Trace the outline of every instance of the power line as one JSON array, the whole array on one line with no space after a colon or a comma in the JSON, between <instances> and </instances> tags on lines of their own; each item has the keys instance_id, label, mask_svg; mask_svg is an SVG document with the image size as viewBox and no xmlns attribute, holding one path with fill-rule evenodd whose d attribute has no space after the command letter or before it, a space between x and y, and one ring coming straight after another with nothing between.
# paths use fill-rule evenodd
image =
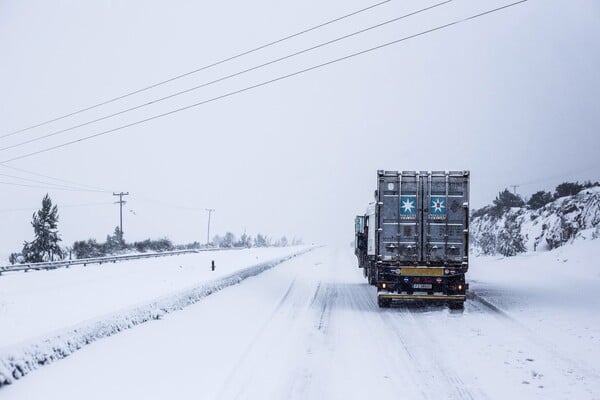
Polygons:
<instances>
[{"instance_id":1,"label":"power line","mask_svg":"<svg viewBox=\"0 0 600 400\"><path fill-rule=\"evenodd\" d=\"M108 193L113 192L109 190L83 184L69 180L58 178L28 170L0 163L0 166L16 171L40 177L53 180L60 182L66 183L84 188L91 189Z\"/></svg>"},{"instance_id":2,"label":"power line","mask_svg":"<svg viewBox=\"0 0 600 400\"><path fill-rule=\"evenodd\" d=\"M193 70L133 91L72 112L58 117L2 135L0 139L11 136L72 116L91 110L151 89L179 79L222 64L244 56L307 33L350 17L364 12L390 2L392 0L386 0L325 22L279 39L262 45L201 67Z\"/></svg>"},{"instance_id":3,"label":"power line","mask_svg":"<svg viewBox=\"0 0 600 400\"><path fill-rule=\"evenodd\" d=\"M290 54L243 70L202 84L161 97L126 109L66 128L14 144L0 148L0 152L19 147L80 128L88 125L108 119L145 107L191 92L218 83L265 67L297 56L317 49L384 26L449 3L454 0L447 0L415 11L351 33Z\"/></svg>"},{"instance_id":4,"label":"power line","mask_svg":"<svg viewBox=\"0 0 600 400\"><path fill-rule=\"evenodd\" d=\"M74 190L78 190L94 192L103 192L103 191L88 189L83 189L71 186L62 185L49 182L41 181L33 179L26 178L13 175L0 173L0 176L6 177L14 179L18 179L29 182L55 186L58 188L65 188Z\"/></svg>"},{"instance_id":5,"label":"power line","mask_svg":"<svg viewBox=\"0 0 600 400\"><path fill-rule=\"evenodd\" d=\"M83 192L97 192L99 191L84 189L71 188L63 187L43 186L23 184L11 182L6 182L0 181L0 184L5 185L22 187L37 188L49 190L60 190L64 191Z\"/></svg>"},{"instance_id":6,"label":"power line","mask_svg":"<svg viewBox=\"0 0 600 400\"><path fill-rule=\"evenodd\" d=\"M408 36L357 52L319 64L288 74L237 90L186 106L127 124L74 140L8 159L0 162L4 163L29 157L54 150L87 140L111 133L134 126L160 118L199 106L236 95L245 92L311 71L343 61L381 49L412 39L447 28L490 14L527 2L528 0L521 0L503 6L480 13L442 25Z\"/></svg>"},{"instance_id":7,"label":"power line","mask_svg":"<svg viewBox=\"0 0 600 400\"><path fill-rule=\"evenodd\" d=\"M111 202L97 202L95 203L72 204L70 205L58 205L59 209L68 208L87 207L105 205L112 205L115 203ZM26 208L8 209L4 209L0 210L0 213L13 212L31 211L37 209L38 206L34 207Z\"/></svg>"}]
</instances>

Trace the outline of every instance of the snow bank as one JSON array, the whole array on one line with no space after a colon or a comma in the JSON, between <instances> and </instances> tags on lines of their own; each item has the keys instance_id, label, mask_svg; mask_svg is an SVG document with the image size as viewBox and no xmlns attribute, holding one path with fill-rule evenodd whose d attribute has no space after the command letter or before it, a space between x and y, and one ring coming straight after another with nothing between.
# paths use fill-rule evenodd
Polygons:
<instances>
[{"instance_id":1,"label":"snow bank","mask_svg":"<svg viewBox=\"0 0 600 400\"><path fill-rule=\"evenodd\" d=\"M151 320L160 319L164 314L179 310L197 302L210 294L239 283L247 278L257 275L287 260L312 250L308 248L280 258L252 266L216 280L166 296L101 317L92 319L63 330L22 343L0 348L0 386L12 383L38 367L66 357L87 344Z\"/></svg>"},{"instance_id":2,"label":"snow bank","mask_svg":"<svg viewBox=\"0 0 600 400\"><path fill-rule=\"evenodd\" d=\"M489 214L471 219L470 228L472 240L472 250L475 255L490 254L498 254L500 246L512 246L521 247L521 251L547 251L578 240L595 239L600 237L600 186L581 190L578 194L559 198L537 210L516 207L509 210L500 217L495 217ZM512 243L501 243L505 237Z\"/></svg>"}]
</instances>

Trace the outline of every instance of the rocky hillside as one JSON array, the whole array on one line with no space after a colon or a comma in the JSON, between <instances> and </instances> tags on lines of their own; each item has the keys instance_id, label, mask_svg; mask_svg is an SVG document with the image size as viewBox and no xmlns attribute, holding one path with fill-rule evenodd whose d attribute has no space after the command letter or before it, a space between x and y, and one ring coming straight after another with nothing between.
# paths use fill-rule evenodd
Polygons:
<instances>
[{"instance_id":1,"label":"rocky hillside","mask_svg":"<svg viewBox=\"0 0 600 400\"><path fill-rule=\"evenodd\" d=\"M591 187L580 191L576 195L561 197L536 210L530 209L526 206L509 208L500 213L495 211L490 207L477 211L471 220L470 230L471 234L472 252L476 255L489 255L500 254L508 256L527 251L546 251L577 240L587 240L600 238L600 187Z\"/></svg>"}]
</instances>

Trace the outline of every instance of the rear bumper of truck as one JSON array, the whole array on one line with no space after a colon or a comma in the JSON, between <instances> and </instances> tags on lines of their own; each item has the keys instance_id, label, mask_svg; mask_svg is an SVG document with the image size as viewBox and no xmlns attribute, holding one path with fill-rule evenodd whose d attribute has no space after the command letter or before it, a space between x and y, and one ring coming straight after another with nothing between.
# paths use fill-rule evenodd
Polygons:
<instances>
[{"instance_id":1,"label":"rear bumper of truck","mask_svg":"<svg viewBox=\"0 0 600 400\"><path fill-rule=\"evenodd\" d=\"M462 294L454 294L450 295L442 294L410 294L388 293L378 293L378 299L395 300L409 300L448 301L460 301L464 302L466 299L466 295Z\"/></svg>"}]
</instances>

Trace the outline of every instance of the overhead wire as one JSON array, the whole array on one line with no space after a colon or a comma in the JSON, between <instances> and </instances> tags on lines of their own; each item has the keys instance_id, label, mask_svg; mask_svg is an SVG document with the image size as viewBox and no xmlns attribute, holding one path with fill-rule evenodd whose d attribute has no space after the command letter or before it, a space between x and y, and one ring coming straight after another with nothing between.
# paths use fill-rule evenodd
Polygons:
<instances>
[{"instance_id":1,"label":"overhead wire","mask_svg":"<svg viewBox=\"0 0 600 400\"><path fill-rule=\"evenodd\" d=\"M105 205L113 205L115 202L97 202L93 203L73 204L61 205L57 205L58 209L68 208L89 207ZM30 211L34 211L39 207L31 207L27 208L4 209L0 209L0 213L13 212Z\"/></svg>"},{"instance_id":2,"label":"overhead wire","mask_svg":"<svg viewBox=\"0 0 600 400\"><path fill-rule=\"evenodd\" d=\"M71 181L36 173L32 171L25 170L18 168L14 169L31 174L79 185L80 187L76 187L64 185L59 185L54 183L35 180L8 174L0 173L0 176L9 177L9 178L18 179L34 183L39 183L45 185L49 185L80 191L82 184ZM136 200L149 203L154 203L162 207L193 211L204 211L206 207L191 207L162 201L143 195L136 195ZM83 186L83 187L95 190L82 190L86 191L104 193L111 193L115 192L90 186ZM38 187L34 185L19 185L17 186L32 187ZM0 165L10 168L12 167L1 164ZM105 203L97 203L101 205ZM10 182L5 183L10 185ZM113 205L113 202L108 203ZM46 189L46 186L42 187Z\"/></svg>"},{"instance_id":3,"label":"overhead wire","mask_svg":"<svg viewBox=\"0 0 600 400\"><path fill-rule=\"evenodd\" d=\"M299 75L362 55L370 53L396 44L422 36L444 29L469 21L527 2L528 0L521 0L463 18L426 30L353 53L322 63L287 74L252 85L195 103L133 122L60 144L8 159L0 161L1 164L26 158L51 151L118 131L147 122L183 111L242 93Z\"/></svg>"},{"instance_id":4,"label":"overhead wire","mask_svg":"<svg viewBox=\"0 0 600 400\"><path fill-rule=\"evenodd\" d=\"M58 188L63 188L68 189L85 191L94 192L100 192L104 193L104 191L97 190L91 189L85 189L78 187L70 186L59 184L27 178L8 174L0 173L0 176L15 179L22 180L28 182L36 183L46 185L50 185L54 186Z\"/></svg>"},{"instance_id":5,"label":"overhead wire","mask_svg":"<svg viewBox=\"0 0 600 400\"><path fill-rule=\"evenodd\" d=\"M99 191L88 189L68 188L64 187L50 186L44 186L24 184L9 182L0 181L0 185L5 185L23 187L36 188L50 190L72 191L73 192L95 192L95 193L99 192Z\"/></svg>"},{"instance_id":6,"label":"overhead wire","mask_svg":"<svg viewBox=\"0 0 600 400\"><path fill-rule=\"evenodd\" d=\"M0 152L19 147L61 134L108 119L158 103L227 80L277 63L297 56L341 41L387 25L430 10L452 2L454 0L446 0L441 2L385 21L368 27L304 49L282 57L221 77L214 80L155 99L114 113L110 114L63 129L58 130L50 133L0 148Z\"/></svg>"},{"instance_id":7,"label":"overhead wire","mask_svg":"<svg viewBox=\"0 0 600 400\"><path fill-rule=\"evenodd\" d=\"M385 0L380 2L319 24L284 37L220 60L212 63L158 82L115 97L84 108L23 128L17 130L0 136L0 139L8 137L39 127L100 107L134 95L191 75L211 68L275 45L334 23L362 13L390 2L392 0Z\"/></svg>"},{"instance_id":8,"label":"overhead wire","mask_svg":"<svg viewBox=\"0 0 600 400\"><path fill-rule=\"evenodd\" d=\"M67 184L89 189L92 189L109 193L113 192L113 191L89 185L76 182L75 181L58 178L48 175L39 173L29 170L0 163L0 166L16 171L52 180L59 182L67 183Z\"/></svg>"}]
</instances>

